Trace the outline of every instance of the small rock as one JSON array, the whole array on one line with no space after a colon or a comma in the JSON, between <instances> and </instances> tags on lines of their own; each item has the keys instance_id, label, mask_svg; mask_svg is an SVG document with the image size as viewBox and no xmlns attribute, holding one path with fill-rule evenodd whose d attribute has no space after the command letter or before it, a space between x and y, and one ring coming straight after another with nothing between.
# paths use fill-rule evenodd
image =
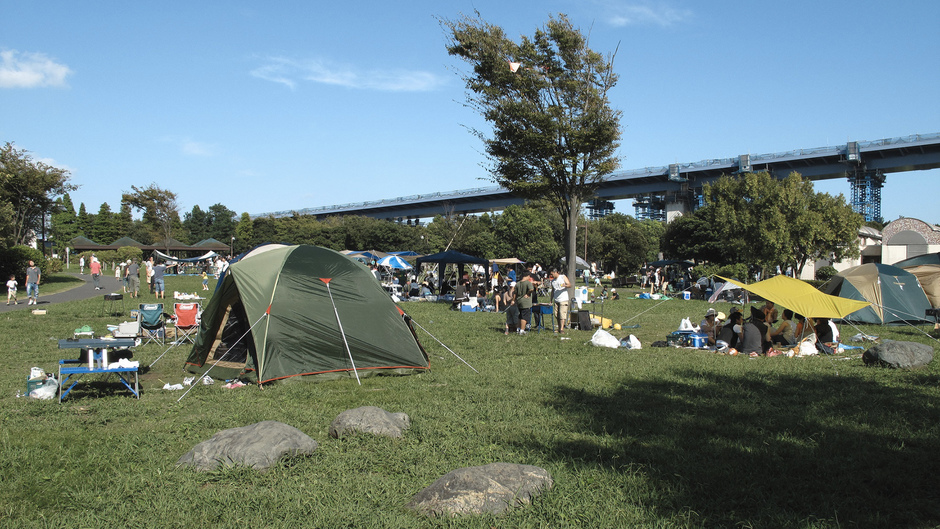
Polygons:
<instances>
[{"instance_id":1,"label":"small rock","mask_svg":"<svg viewBox=\"0 0 940 529\"><path fill-rule=\"evenodd\" d=\"M483 466L468 467L455 470L443 476L413 497L408 507L426 515L458 515L492 513L498 514L517 506L531 503L531 499L552 487L553 481L547 470L536 466L505 463L493 463Z\"/></svg>"},{"instance_id":2,"label":"small rock","mask_svg":"<svg viewBox=\"0 0 940 529\"><path fill-rule=\"evenodd\" d=\"M933 358L933 347L915 342L901 341L885 341L866 350L863 354L863 360L866 365L873 365L892 368L907 369L922 367L930 363Z\"/></svg>"},{"instance_id":3,"label":"small rock","mask_svg":"<svg viewBox=\"0 0 940 529\"><path fill-rule=\"evenodd\" d=\"M410 417L404 413L391 413L375 406L365 406L358 408L344 411L337 416L331 424L329 431L330 436L337 439L353 432L362 432L399 438L403 436L403 432L410 427Z\"/></svg>"},{"instance_id":4,"label":"small rock","mask_svg":"<svg viewBox=\"0 0 940 529\"><path fill-rule=\"evenodd\" d=\"M317 442L296 428L276 421L264 421L250 425L221 431L208 440L200 443L177 461L177 466L191 466L200 471L211 471L220 466L245 466L264 471L283 457L312 454L317 448Z\"/></svg>"}]
</instances>

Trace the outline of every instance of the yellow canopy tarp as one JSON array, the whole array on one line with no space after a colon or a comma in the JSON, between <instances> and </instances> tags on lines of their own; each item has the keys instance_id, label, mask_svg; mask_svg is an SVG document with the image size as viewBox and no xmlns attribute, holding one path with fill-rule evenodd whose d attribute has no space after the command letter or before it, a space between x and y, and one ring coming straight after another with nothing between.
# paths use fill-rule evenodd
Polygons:
<instances>
[{"instance_id":1,"label":"yellow canopy tarp","mask_svg":"<svg viewBox=\"0 0 940 529\"><path fill-rule=\"evenodd\" d=\"M745 284L734 280L721 277L723 281L728 281L752 293L803 316L813 318L842 318L871 304L866 301L851 300L826 294L804 282L784 275L778 275L766 280L751 284Z\"/></svg>"}]
</instances>

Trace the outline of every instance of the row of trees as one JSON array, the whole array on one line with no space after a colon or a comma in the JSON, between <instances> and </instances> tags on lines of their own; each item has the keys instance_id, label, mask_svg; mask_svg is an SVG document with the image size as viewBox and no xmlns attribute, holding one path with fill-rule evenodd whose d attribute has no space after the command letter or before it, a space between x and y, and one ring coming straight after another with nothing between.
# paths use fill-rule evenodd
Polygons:
<instances>
[{"instance_id":1,"label":"row of trees","mask_svg":"<svg viewBox=\"0 0 940 529\"><path fill-rule=\"evenodd\" d=\"M546 266L555 265L565 254L563 243L564 223L556 209L543 203L534 202L524 206L510 206L500 214L436 216L429 224L412 226L366 217L332 217L320 222L311 216L298 215L280 218L266 217L252 219L245 213L236 227L236 248L243 248L270 241L319 245L337 250L347 249L388 251L409 250L427 254L450 249L485 258L517 257L528 262L538 262ZM581 225L587 227L576 242L579 248L584 248L586 233L588 257L610 270L632 272L644 262L655 259L659 249L659 241L664 225L655 221L639 221L629 216L616 213L600 219L591 221L581 218Z\"/></svg>"},{"instance_id":2,"label":"row of trees","mask_svg":"<svg viewBox=\"0 0 940 529\"><path fill-rule=\"evenodd\" d=\"M863 220L842 197L814 191L812 182L804 179L797 173L791 173L785 180L777 180L764 171L734 177L726 176L703 188L705 205L692 214L678 218L667 225L663 238L663 252L670 256L725 265L744 263L758 269L791 268L799 275L807 263L822 260L836 261L859 256L857 237Z\"/></svg>"},{"instance_id":3,"label":"row of trees","mask_svg":"<svg viewBox=\"0 0 940 529\"><path fill-rule=\"evenodd\" d=\"M192 211L183 215L182 222L175 204L175 194L153 185L146 188L133 187L134 192L123 194L120 211L112 212L108 203L103 203L96 214L87 213L85 203L81 203L77 212L68 192L57 200L50 217L50 236L56 243L69 241L79 235L101 244L108 244L122 237L128 237L145 244L152 244L172 238L189 245L210 238L225 242L235 235L236 213L221 204L215 204L204 211L198 205L193 207ZM141 218L135 220L132 213L136 209L143 213Z\"/></svg>"}]
</instances>

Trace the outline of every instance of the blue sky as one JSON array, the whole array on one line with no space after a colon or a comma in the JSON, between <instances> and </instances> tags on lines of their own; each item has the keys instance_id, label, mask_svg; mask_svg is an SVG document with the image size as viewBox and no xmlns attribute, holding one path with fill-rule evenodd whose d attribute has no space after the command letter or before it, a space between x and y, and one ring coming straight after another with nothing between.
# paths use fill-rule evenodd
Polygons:
<instances>
[{"instance_id":1,"label":"blue sky","mask_svg":"<svg viewBox=\"0 0 940 529\"><path fill-rule=\"evenodd\" d=\"M93 213L105 201L116 211L123 191L153 183L177 193L181 212L220 203L236 211L254 214L493 185L482 167L482 146L465 128L486 126L464 103L465 91L454 70L464 66L445 54L445 35L435 17L453 18L478 9L484 19L504 27L510 35L530 34L552 14L565 13L590 36L592 48L605 54L619 47L615 65L621 80L611 95L613 105L623 111L622 170L758 154L940 132L940 3L930 0L813 2L556 0L511 2L487 0L331 3L290 1L250 2L76 2L6 2L0 39L0 140L30 151L35 158L71 171L73 183L82 187L71 195ZM905 215L940 223L935 207L940 170L888 175L881 210L888 221ZM849 195L847 181L817 183L816 190ZM617 210L633 215L630 201L619 201Z\"/></svg>"}]
</instances>

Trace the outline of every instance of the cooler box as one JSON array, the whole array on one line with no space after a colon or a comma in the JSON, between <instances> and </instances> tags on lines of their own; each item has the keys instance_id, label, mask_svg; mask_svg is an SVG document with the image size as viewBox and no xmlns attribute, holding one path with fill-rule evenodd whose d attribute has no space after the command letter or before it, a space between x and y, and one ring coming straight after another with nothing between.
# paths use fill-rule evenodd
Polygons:
<instances>
[{"instance_id":1,"label":"cooler box","mask_svg":"<svg viewBox=\"0 0 940 529\"><path fill-rule=\"evenodd\" d=\"M33 379L27 379L27 384L26 395L28 396L33 390L37 389L42 386L46 380L44 375L43 378Z\"/></svg>"},{"instance_id":2,"label":"cooler box","mask_svg":"<svg viewBox=\"0 0 940 529\"><path fill-rule=\"evenodd\" d=\"M688 291L683 291L682 294L682 298L685 300L690 300L691 298L691 293Z\"/></svg>"},{"instance_id":3,"label":"cooler box","mask_svg":"<svg viewBox=\"0 0 940 529\"><path fill-rule=\"evenodd\" d=\"M699 348L703 348L708 346L707 338L709 337L706 334L698 333L687 334L687 345L690 347Z\"/></svg>"},{"instance_id":4,"label":"cooler box","mask_svg":"<svg viewBox=\"0 0 940 529\"><path fill-rule=\"evenodd\" d=\"M123 322L118 325L118 329L112 332L112 336L116 338L123 337L128 337L132 338L138 336L139 332L139 322Z\"/></svg>"},{"instance_id":5,"label":"cooler box","mask_svg":"<svg viewBox=\"0 0 940 529\"><path fill-rule=\"evenodd\" d=\"M461 312L475 312L476 310L474 306L468 303L464 303L460 305L460 308Z\"/></svg>"}]
</instances>

